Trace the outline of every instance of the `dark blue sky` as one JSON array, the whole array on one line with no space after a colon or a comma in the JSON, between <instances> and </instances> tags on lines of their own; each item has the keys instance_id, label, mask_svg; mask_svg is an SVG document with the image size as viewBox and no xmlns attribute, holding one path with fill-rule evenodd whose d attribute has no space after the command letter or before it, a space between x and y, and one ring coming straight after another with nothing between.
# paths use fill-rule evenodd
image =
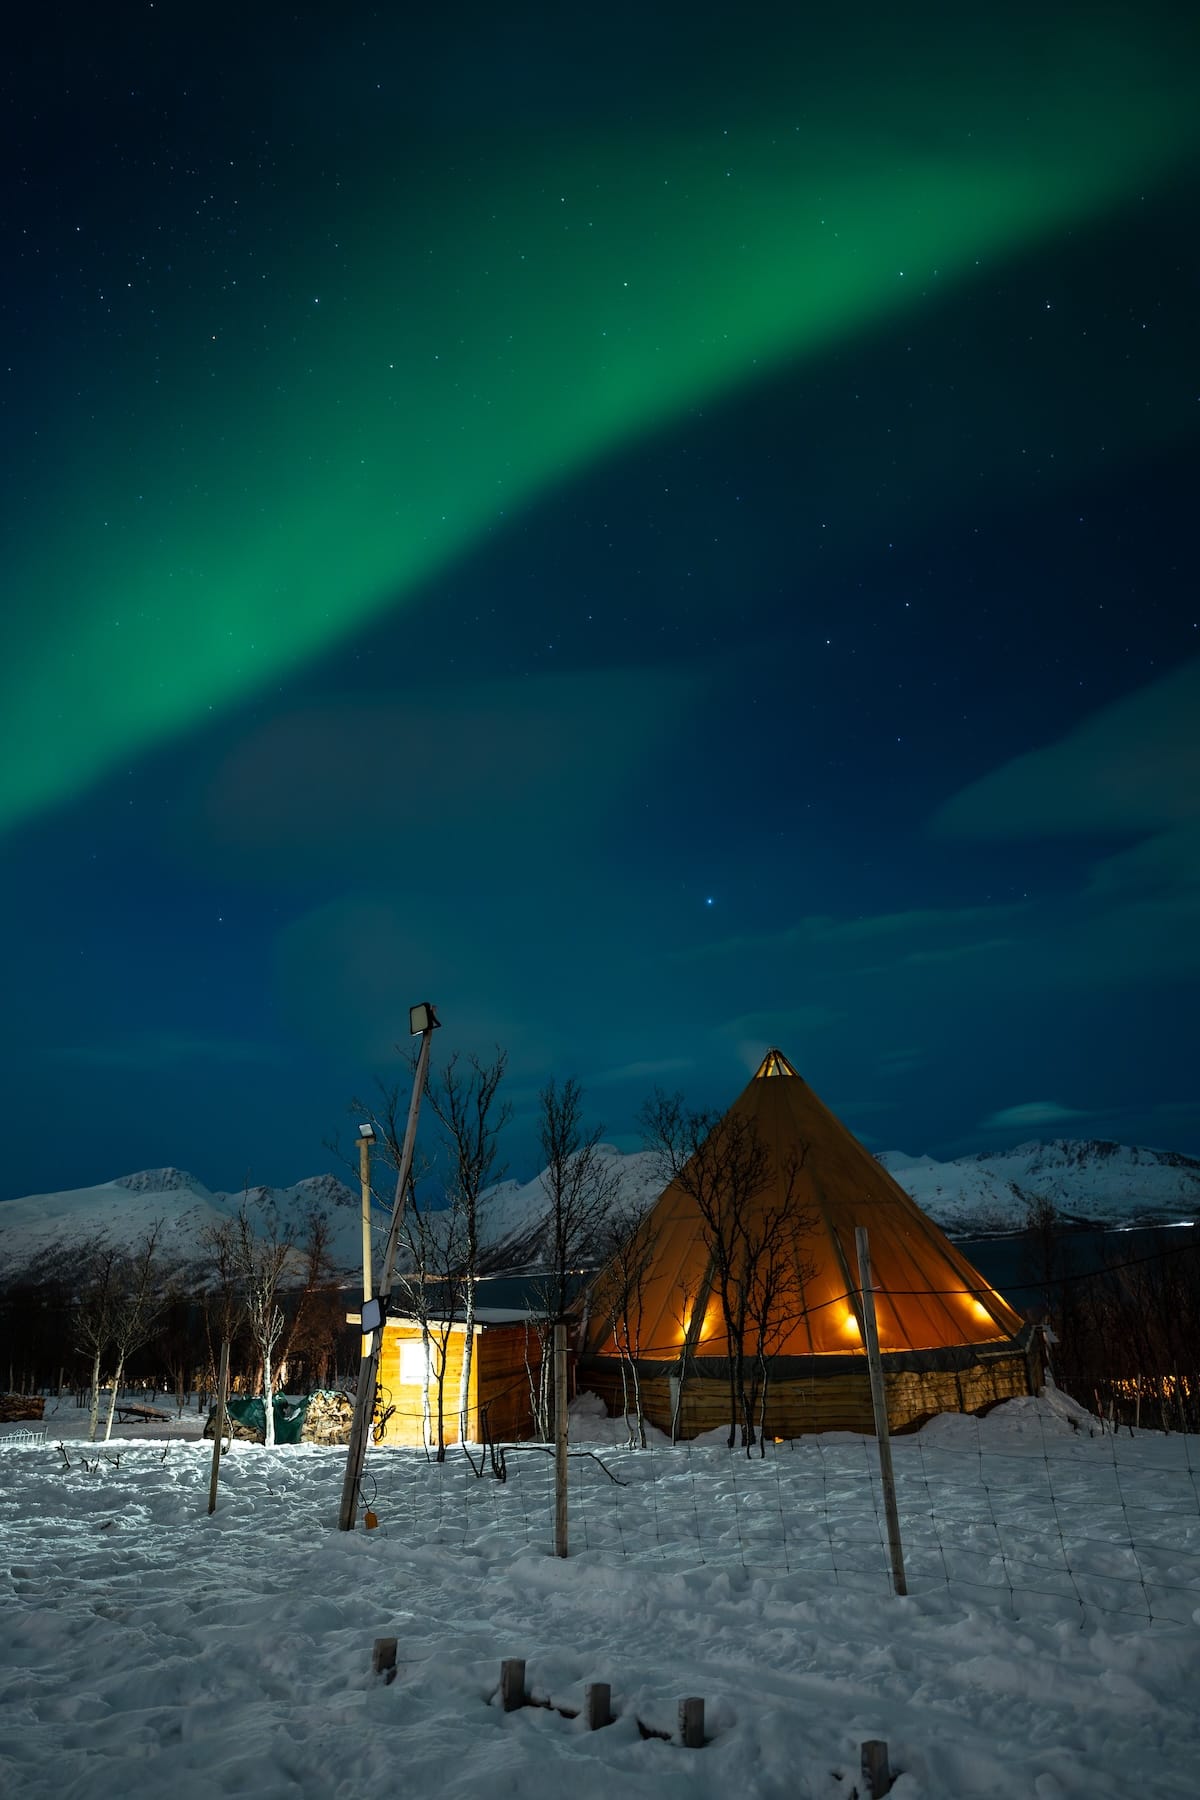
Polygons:
<instances>
[{"instance_id":1,"label":"dark blue sky","mask_svg":"<svg viewBox=\"0 0 1200 1800\"><path fill-rule=\"evenodd\" d=\"M454 83L460 40L423 32L444 79L429 98L390 20L351 6L337 25L250 23L218 8L204 28L137 8L109 35L35 27L7 72L15 224L5 298L10 474L5 495L8 788L46 789L0 835L5 1007L3 1195L69 1186L171 1161L220 1188L316 1173L355 1093L392 1077L409 1002L433 998L445 1022L436 1048L510 1051L514 1173L531 1173L534 1096L549 1075L577 1074L612 1139L633 1146L636 1108L655 1081L702 1103L729 1100L774 1042L868 1144L950 1155L1040 1136L1104 1136L1200 1151L1195 1032L1200 880L1200 645L1197 628L1197 159L1171 105L1196 52L1171 9L1115 8L1106 17L1114 68L1140 57L1150 102L1162 83L1162 145L1146 170L1026 231L993 231L950 281L919 265L920 292L758 359L748 335L744 366L603 437L604 381L588 393L593 449L563 459L360 617L117 749L119 719L200 656L194 603L146 650L92 657L82 518L115 467L152 469L203 416L210 486L130 498L119 558L95 579L171 578L189 554L243 572L221 478L260 423L253 386L188 369L206 276L227 275L230 239L204 216L233 144L264 143L250 257L265 284L298 280L315 172L370 156L379 184L353 196L359 236L321 271L349 308L389 281L368 248L387 234L386 185L436 211L441 254L463 234L454 196L509 192L503 161L518 136L539 180L538 130L615 163L649 115L683 161L718 116L744 122L794 84L805 131L861 131L865 210L924 205L968 158L974 105L1001 153L1017 160L1036 93L1036 10L921 11L934 59L911 52L920 128L857 57L852 33L820 26L820 95L790 10L757 8L753 20L681 10L676 30L593 45L582 22L526 32L489 75L487 14ZM421 309L454 313L465 482L507 451L499 421L468 388L503 350L485 288L442 287L432 247L419 272ZM576 401L549 335L576 308L580 252L568 240L547 262L515 426L528 446L571 424ZM290 415L308 464L336 495L355 461L329 421L358 404L351 334L290 341L320 394ZM1114 97L1086 9L1065 8L1055 46L1079 74L1056 154L1082 169L1106 141ZM192 298L179 312L116 313L106 291L164 221ZM309 502L276 468L253 505L284 567ZM596 206L648 264L679 256L598 177ZM763 150L747 156L739 207L774 209L784 265L791 214ZM362 521L349 501L321 578L351 606ZM136 357L178 382L170 410L124 396ZM908 129L921 137L922 191L887 186ZM256 547L254 606L296 606ZM102 448L81 475L38 446L75 437ZM17 668L67 672L56 717ZM376 69L396 79L374 115L352 103ZM430 387L397 428L420 443L437 398ZM948 234L956 254L975 230L970 192ZM389 289L393 318L406 321L417 274ZM994 34L1010 27L1031 55L996 59ZM704 329L704 294L687 293L686 329ZM70 739L71 779L45 776ZM115 116L124 87L146 103ZM771 281L770 253L745 278Z\"/></svg>"}]
</instances>

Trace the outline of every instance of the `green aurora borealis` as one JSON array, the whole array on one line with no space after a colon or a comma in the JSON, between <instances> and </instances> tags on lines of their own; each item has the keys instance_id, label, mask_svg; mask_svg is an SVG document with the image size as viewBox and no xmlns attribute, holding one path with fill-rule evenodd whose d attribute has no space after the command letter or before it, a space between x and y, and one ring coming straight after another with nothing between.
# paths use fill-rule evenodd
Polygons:
<instances>
[{"instance_id":1,"label":"green aurora borealis","mask_svg":"<svg viewBox=\"0 0 1200 1800\"><path fill-rule=\"evenodd\" d=\"M386 156L386 133L365 130L324 187L284 173L278 192L258 194L231 161L228 191L200 196L168 259L147 209L118 223L105 292L78 296L80 326L69 343L46 334L24 369L6 556L9 596L0 661L0 702L9 746L0 775L0 829L11 829L220 709L255 695L405 597L483 535L605 455L841 337L881 326L933 287L965 282L1050 235L1136 201L1140 186L1168 178L1190 135L1188 82L1118 37L1095 39L1085 60L1067 38L1046 42L1015 106L1002 59L981 55L965 82L876 65L861 78L853 121L797 84L795 104L772 94L725 126L717 116L577 130L508 127L493 139Z\"/></svg>"}]
</instances>

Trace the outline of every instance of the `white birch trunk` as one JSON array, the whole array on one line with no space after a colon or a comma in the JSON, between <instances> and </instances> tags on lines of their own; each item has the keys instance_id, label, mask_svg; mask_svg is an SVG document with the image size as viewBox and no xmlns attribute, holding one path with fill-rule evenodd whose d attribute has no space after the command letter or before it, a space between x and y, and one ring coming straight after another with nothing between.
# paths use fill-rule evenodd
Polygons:
<instances>
[{"instance_id":1,"label":"white birch trunk","mask_svg":"<svg viewBox=\"0 0 1200 1800\"><path fill-rule=\"evenodd\" d=\"M107 1442L111 1440L111 1435L120 1386L123 1377L124 1357L120 1356L118 1362L114 1376L111 1397L108 1409L103 1441Z\"/></svg>"},{"instance_id":2,"label":"white birch trunk","mask_svg":"<svg viewBox=\"0 0 1200 1800\"><path fill-rule=\"evenodd\" d=\"M273 1397L273 1378L270 1346L264 1346L263 1373L264 1427L265 1447L275 1447L275 1427Z\"/></svg>"},{"instance_id":3,"label":"white birch trunk","mask_svg":"<svg viewBox=\"0 0 1200 1800\"><path fill-rule=\"evenodd\" d=\"M423 1417L422 1422L424 1447L428 1450L432 1443L431 1389L430 1383L431 1371L431 1354L432 1342L427 1323L422 1322L423 1365L422 1394Z\"/></svg>"},{"instance_id":4,"label":"white birch trunk","mask_svg":"<svg viewBox=\"0 0 1200 1800\"><path fill-rule=\"evenodd\" d=\"M89 1419L89 1442L95 1442L97 1433L100 1398L100 1372L101 1356L98 1348L94 1355L92 1372Z\"/></svg>"},{"instance_id":5,"label":"white birch trunk","mask_svg":"<svg viewBox=\"0 0 1200 1800\"><path fill-rule=\"evenodd\" d=\"M469 1434L470 1382L473 1359L474 1322L475 1314L475 1282L473 1276L468 1276L466 1284L464 1317L465 1323L465 1333L460 1381L458 1409L459 1419L459 1443L467 1443Z\"/></svg>"}]
</instances>

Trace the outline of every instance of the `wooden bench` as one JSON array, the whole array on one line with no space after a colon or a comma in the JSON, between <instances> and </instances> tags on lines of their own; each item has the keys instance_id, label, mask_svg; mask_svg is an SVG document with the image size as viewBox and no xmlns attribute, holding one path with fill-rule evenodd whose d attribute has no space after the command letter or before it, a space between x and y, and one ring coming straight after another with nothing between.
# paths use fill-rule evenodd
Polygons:
<instances>
[{"instance_id":1,"label":"wooden bench","mask_svg":"<svg viewBox=\"0 0 1200 1800\"><path fill-rule=\"evenodd\" d=\"M124 1423L131 1421L150 1421L169 1422L171 1415L161 1410L141 1405L118 1405L115 1410L115 1416L119 1422Z\"/></svg>"}]
</instances>

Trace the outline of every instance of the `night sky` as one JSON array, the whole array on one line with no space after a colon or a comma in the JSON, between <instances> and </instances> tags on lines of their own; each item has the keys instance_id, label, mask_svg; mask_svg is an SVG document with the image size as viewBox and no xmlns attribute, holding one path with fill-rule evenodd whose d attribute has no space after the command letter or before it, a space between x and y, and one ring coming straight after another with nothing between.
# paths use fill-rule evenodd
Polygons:
<instances>
[{"instance_id":1,"label":"night sky","mask_svg":"<svg viewBox=\"0 0 1200 1800\"><path fill-rule=\"evenodd\" d=\"M1 1196L86 1183L171 1161L226 1189L321 1171L352 1096L395 1074L410 1001L434 999L444 1019L437 1050L510 1051L514 1174L532 1173L535 1091L551 1075L577 1074L612 1140L633 1148L637 1106L654 1083L727 1103L774 1042L869 1145L950 1156L1043 1136L1106 1137L1200 1151L1196 1034L1200 943L1200 367L1200 43L1183 5L755 6L200 6L143 3L30 8L4 54L0 867L4 1008Z\"/></svg>"}]
</instances>

